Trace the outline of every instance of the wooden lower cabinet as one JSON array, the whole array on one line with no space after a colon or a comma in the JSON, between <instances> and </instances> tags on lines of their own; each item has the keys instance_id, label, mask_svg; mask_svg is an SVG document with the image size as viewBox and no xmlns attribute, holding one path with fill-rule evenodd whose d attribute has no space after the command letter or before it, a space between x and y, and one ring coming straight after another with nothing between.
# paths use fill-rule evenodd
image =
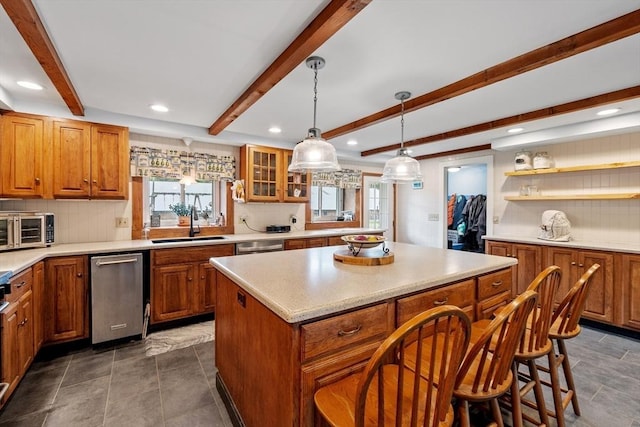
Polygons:
<instances>
[{"instance_id":1,"label":"wooden lower cabinet","mask_svg":"<svg viewBox=\"0 0 640 427\"><path fill-rule=\"evenodd\" d=\"M505 242L491 241L487 241L485 252L488 254L516 258L518 261L518 265L512 268L512 298L524 292L529 285L533 280L543 269L543 260L542 247L534 245Z\"/></svg>"},{"instance_id":2,"label":"wooden lower cabinet","mask_svg":"<svg viewBox=\"0 0 640 427\"><path fill-rule=\"evenodd\" d=\"M33 334L34 332L33 340L34 354L38 353L44 342L44 310L45 306L44 302L45 282L45 273L44 262L40 261L32 267L33 273L33 282L32 286L33 298Z\"/></svg>"},{"instance_id":3,"label":"wooden lower cabinet","mask_svg":"<svg viewBox=\"0 0 640 427\"><path fill-rule=\"evenodd\" d=\"M45 261L45 280L46 284L44 294L44 327L45 343L49 344L74 340L89 337L89 314L88 291L88 261L86 256L54 257Z\"/></svg>"},{"instance_id":4,"label":"wooden lower cabinet","mask_svg":"<svg viewBox=\"0 0 640 427\"><path fill-rule=\"evenodd\" d=\"M444 287L440 289L429 290L410 296L398 299L396 306L396 327L398 327L416 315L429 309L448 304L454 305L459 307L468 315L470 320L474 321L474 303L476 299L476 279L470 279Z\"/></svg>"},{"instance_id":5,"label":"wooden lower cabinet","mask_svg":"<svg viewBox=\"0 0 640 427\"><path fill-rule=\"evenodd\" d=\"M512 299L511 295L513 286L512 281L513 273L512 268L499 271L481 276L477 279L477 291L476 320L486 319L490 318L497 309L509 303Z\"/></svg>"},{"instance_id":6,"label":"wooden lower cabinet","mask_svg":"<svg viewBox=\"0 0 640 427\"><path fill-rule=\"evenodd\" d=\"M594 274L582 317L594 320L613 324L613 306L614 300L613 296L614 286L613 274L614 266L614 257L613 253L550 246L546 248L547 258L547 265L556 265L560 267L562 274L561 281L556 300L558 302L563 299L567 292L594 263L600 264L600 268Z\"/></svg>"},{"instance_id":7,"label":"wooden lower cabinet","mask_svg":"<svg viewBox=\"0 0 640 427\"><path fill-rule=\"evenodd\" d=\"M2 382L8 383L9 387L0 405L4 404L15 389L31 364L34 356L33 296L30 282L25 288L18 300L12 303L2 312L2 339L1 358Z\"/></svg>"},{"instance_id":8,"label":"wooden lower cabinet","mask_svg":"<svg viewBox=\"0 0 640 427\"><path fill-rule=\"evenodd\" d=\"M323 247L327 245L327 237L318 237L316 238L287 239L284 242L284 249L286 250L301 249L319 247Z\"/></svg>"},{"instance_id":9,"label":"wooden lower cabinet","mask_svg":"<svg viewBox=\"0 0 640 427\"><path fill-rule=\"evenodd\" d=\"M620 269L615 282L620 286L621 290L619 301L622 309L616 311L621 313L620 325L624 327L640 330L640 255L625 254L620 256L620 261L617 265Z\"/></svg>"},{"instance_id":10,"label":"wooden lower cabinet","mask_svg":"<svg viewBox=\"0 0 640 427\"><path fill-rule=\"evenodd\" d=\"M152 271L150 295L151 301L151 324L181 319L196 315L214 312L216 297L216 278L213 268L208 262L211 257L234 255L234 244L217 245L172 249L160 249L151 251L151 267Z\"/></svg>"}]
</instances>

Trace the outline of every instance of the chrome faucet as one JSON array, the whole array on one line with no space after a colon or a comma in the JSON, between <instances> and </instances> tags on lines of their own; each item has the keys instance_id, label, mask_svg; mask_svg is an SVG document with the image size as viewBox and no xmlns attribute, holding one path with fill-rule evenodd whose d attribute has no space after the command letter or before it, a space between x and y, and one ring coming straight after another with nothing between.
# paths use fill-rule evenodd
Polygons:
<instances>
[{"instance_id":1,"label":"chrome faucet","mask_svg":"<svg viewBox=\"0 0 640 427\"><path fill-rule=\"evenodd\" d=\"M189 237L194 237L195 235L200 233L200 227L201 226L197 225L197 232L194 228L194 220L198 221L198 216L196 207L194 202L194 204L191 208L190 222Z\"/></svg>"}]
</instances>

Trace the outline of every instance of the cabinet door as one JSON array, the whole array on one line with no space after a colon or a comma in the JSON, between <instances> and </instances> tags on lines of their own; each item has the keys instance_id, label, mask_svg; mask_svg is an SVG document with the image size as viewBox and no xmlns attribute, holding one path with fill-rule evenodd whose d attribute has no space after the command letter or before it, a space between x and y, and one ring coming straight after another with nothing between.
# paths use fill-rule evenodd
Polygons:
<instances>
[{"instance_id":1,"label":"cabinet door","mask_svg":"<svg viewBox=\"0 0 640 427\"><path fill-rule=\"evenodd\" d=\"M17 385L20 378L20 367L18 345L18 335L19 323L18 304L14 304L7 309L2 314L2 341L1 352L2 382L8 383L9 387L4 397L3 402L4 404Z\"/></svg>"},{"instance_id":2,"label":"cabinet door","mask_svg":"<svg viewBox=\"0 0 640 427\"><path fill-rule=\"evenodd\" d=\"M2 116L2 144L0 144L0 159L2 183L2 194L9 197L42 198L44 194L43 181L45 181L43 163L44 133L45 129L44 120L33 118L10 116Z\"/></svg>"},{"instance_id":3,"label":"cabinet door","mask_svg":"<svg viewBox=\"0 0 640 427\"><path fill-rule=\"evenodd\" d=\"M33 267L33 282L32 286L33 300L33 332L34 356L40 349L44 341L44 306L43 302L44 296L44 262L37 262Z\"/></svg>"},{"instance_id":4,"label":"cabinet door","mask_svg":"<svg viewBox=\"0 0 640 427\"><path fill-rule=\"evenodd\" d=\"M486 253L492 255L507 257L512 257L512 244L503 242L486 241Z\"/></svg>"},{"instance_id":5,"label":"cabinet door","mask_svg":"<svg viewBox=\"0 0 640 427\"><path fill-rule=\"evenodd\" d=\"M216 290L217 286L215 269L213 267L209 262L199 264L198 296L198 302L195 310L199 313L205 313L214 312L216 301Z\"/></svg>"},{"instance_id":6,"label":"cabinet door","mask_svg":"<svg viewBox=\"0 0 640 427\"><path fill-rule=\"evenodd\" d=\"M45 289L45 342L58 342L88 337L88 297L86 276L87 266L86 257L82 256L53 258L45 260L45 277L47 285Z\"/></svg>"},{"instance_id":7,"label":"cabinet door","mask_svg":"<svg viewBox=\"0 0 640 427\"><path fill-rule=\"evenodd\" d=\"M583 315L588 318L609 323L613 322L613 254L587 251L581 251L578 257L578 269L575 281L595 263L599 263L600 267L594 274L591 280L593 281L587 297Z\"/></svg>"},{"instance_id":8,"label":"cabinet door","mask_svg":"<svg viewBox=\"0 0 640 427\"><path fill-rule=\"evenodd\" d=\"M101 199L128 199L129 170L129 145L127 128L105 125L91 125L91 197Z\"/></svg>"},{"instance_id":9,"label":"cabinet door","mask_svg":"<svg viewBox=\"0 0 640 427\"><path fill-rule=\"evenodd\" d=\"M88 198L90 194L91 142L91 125L84 122L53 120L53 154L52 158L53 180L53 195L57 198Z\"/></svg>"},{"instance_id":10,"label":"cabinet door","mask_svg":"<svg viewBox=\"0 0 640 427\"><path fill-rule=\"evenodd\" d=\"M302 249L306 248L306 239L288 239L284 241L284 249L287 250Z\"/></svg>"},{"instance_id":11,"label":"cabinet door","mask_svg":"<svg viewBox=\"0 0 640 427\"><path fill-rule=\"evenodd\" d=\"M309 173L290 172L287 170L292 158L292 151L287 150L283 152L284 157L283 166L284 198L282 199L286 202L297 202L301 203L309 200L311 178Z\"/></svg>"},{"instance_id":12,"label":"cabinet door","mask_svg":"<svg viewBox=\"0 0 640 427\"><path fill-rule=\"evenodd\" d=\"M569 248L548 247L547 250L546 264L560 267L561 273L561 281L556 296L556 302L559 303L564 298L567 293L576 282L577 268L577 254L576 250Z\"/></svg>"},{"instance_id":13,"label":"cabinet door","mask_svg":"<svg viewBox=\"0 0 640 427\"><path fill-rule=\"evenodd\" d=\"M247 202L278 202L282 200L282 178L283 158L280 150L275 148L252 146L244 146L241 154L241 158L244 163L242 170L243 174L246 178L246 194Z\"/></svg>"},{"instance_id":14,"label":"cabinet door","mask_svg":"<svg viewBox=\"0 0 640 427\"><path fill-rule=\"evenodd\" d=\"M620 283L622 288L622 325L628 327L640 330L640 255L628 255L626 254L621 256L622 260L621 265Z\"/></svg>"},{"instance_id":15,"label":"cabinet door","mask_svg":"<svg viewBox=\"0 0 640 427\"><path fill-rule=\"evenodd\" d=\"M19 370L21 375L27 371L33 360L34 355L33 326L33 304L32 291L29 290L20 298L18 312L18 337Z\"/></svg>"},{"instance_id":16,"label":"cabinet door","mask_svg":"<svg viewBox=\"0 0 640 427\"><path fill-rule=\"evenodd\" d=\"M194 274L197 273L194 266L190 264L183 264L179 265L171 265L156 267L153 270L153 279L151 287L152 323L177 319L189 316L193 314L191 296L194 290Z\"/></svg>"},{"instance_id":17,"label":"cabinet door","mask_svg":"<svg viewBox=\"0 0 640 427\"><path fill-rule=\"evenodd\" d=\"M538 246L533 245L513 244L512 251L514 257L517 258L518 262L517 266L513 269L515 273L514 282L516 293L518 295L525 291L529 285L542 270L542 248Z\"/></svg>"}]
</instances>

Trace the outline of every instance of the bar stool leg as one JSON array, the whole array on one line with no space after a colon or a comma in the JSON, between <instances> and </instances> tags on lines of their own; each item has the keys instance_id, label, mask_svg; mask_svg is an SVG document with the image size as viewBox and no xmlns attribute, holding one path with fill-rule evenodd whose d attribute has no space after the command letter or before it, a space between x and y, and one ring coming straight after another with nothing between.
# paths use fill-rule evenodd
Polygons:
<instances>
[{"instance_id":1,"label":"bar stool leg","mask_svg":"<svg viewBox=\"0 0 640 427\"><path fill-rule=\"evenodd\" d=\"M567 384L568 393L571 394L571 399L574 413L578 416L581 416L576 390L568 356L568 355L564 341L565 340L559 339L557 341L559 352L563 357L562 364L564 374Z\"/></svg>"},{"instance_id":2,"label":"bar stool leg","mask_svg":"<svg viewBox=\"0 0 640 427\"><path fill-rule=\"evenodd\" d=\"M498 401L497 399L493 399L490 401L490 405L493 418L498 427L504 427L504 424Z\"/></svg>"},{"instance_id":3,"label":"bar stool leg","mask_svg":"<svg viewBox=\"0 0 640 427\"><path fill-rule=\"evenodd\" d=\"M549 421L541 383L535 361L533 359L528 361L529 373L532 381L534 381L534 393L536 401L536 404L540 419L541 423L545 425L545 426L549 426ZM550 356L553 352L552 351L548 353ZM554 402L555 400L555 392L554 394ZM556 374L556 380L557 378L557 372ZM558 427L564 427L559 425Z\"/></svg>"},{"instance_id":4,"label":"bar stool leg","mask_svg":"<svg viewBox=\"0 0 640 427\"><path fill-rule=\"evenodd\" d=\"M548 353L549 375L550 373L551 387L552 391L556 418L558 427L565 427L564 412L564 408L561 391L561 386L557 368L557 363L554 350Z\"/></svg>"},{"instance_id":5,"label":"bar stool leg","mask_svg":"<svg viewBox=\"0 0 640 427\"><path fill-rule=\"evenodd\" d=\"M513 427L523 427L523 422L521 402L519 383L518 376L518 362L514 361L512 366L512 370L513 380L511 386L511 399L512 421Z\"/></svg>"}]
</instances>

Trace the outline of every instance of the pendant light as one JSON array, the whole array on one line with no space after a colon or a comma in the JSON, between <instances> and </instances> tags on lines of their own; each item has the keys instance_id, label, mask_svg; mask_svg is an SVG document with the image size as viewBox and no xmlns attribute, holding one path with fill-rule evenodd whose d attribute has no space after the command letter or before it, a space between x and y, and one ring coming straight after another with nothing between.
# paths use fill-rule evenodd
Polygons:
<instances>
[{"instance_id":1,"label":"pendant light","mask_svg":"<svg viewBox=\"0 0 640 427\"><path fill-rule=\"evenodd\" d=\"M406 91L402 91L395 94L395 98L401 101L401 147L398 151L396 156L386 162L381 179L382 182L386 182L407 183L421 180L421 175L419 162L415 159L409 156L407 149L403 147L404 141L404 101L410 97L411 93Z\"/></svg>"},{"instance_id":2,"label":"pendant light","mask_svg":"<svg viewBox=\"0 0 640 427\"><path fill-rule=\"evenodd\" d=\"M338 163L335 147L322 138L320 131L316 126L317 88L317 78L318 70L324 67L325 63L324 58L313 56L306 59L306 66L314 71L314 98L313 121L313 127L309 129L307 137L295 146L292 156L292 161L288 168L288 172L306 172L311 171L322 172L337 171L342 169Z\"/></svg>"},{"instance_id":3,"label":"pendant light","mask_svg":"<svg viewBox=\"0 0 640 427\"><path fill-rule=\"evenodd\" d=\"M190 138L185 137L183 140L184 144L186 145L188 150L187 153L187 158L188 176L185 172L184 168L182 168L182 177L178 183L187 186L196 183L196 175L195 170L192 164L191 159L190 153L191 151L190 146L193 140Z\"/></svg>"}]
</instances>

